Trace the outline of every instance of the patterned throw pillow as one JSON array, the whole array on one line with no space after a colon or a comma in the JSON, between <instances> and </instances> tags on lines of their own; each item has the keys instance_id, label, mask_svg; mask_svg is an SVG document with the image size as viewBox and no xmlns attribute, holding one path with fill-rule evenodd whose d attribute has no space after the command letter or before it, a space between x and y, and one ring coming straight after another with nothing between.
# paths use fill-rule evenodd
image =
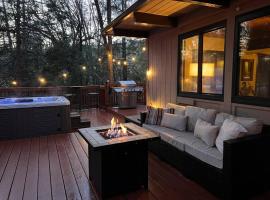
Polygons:
<instances>
[{"instance_id":1,"label":"patterned throw pillow","mask_svg":"<svg viewBox=\"0 0 270 200\"><path fill-rule=\"evenodd\" d=\"M148 106L147 109L147 114L145 122L146 124L155 125L160 125L161 123L162 118L164 113L169 113L174 114L174 109L172 108L155 108L151 106Z\"/></svg>"}]
</instances>

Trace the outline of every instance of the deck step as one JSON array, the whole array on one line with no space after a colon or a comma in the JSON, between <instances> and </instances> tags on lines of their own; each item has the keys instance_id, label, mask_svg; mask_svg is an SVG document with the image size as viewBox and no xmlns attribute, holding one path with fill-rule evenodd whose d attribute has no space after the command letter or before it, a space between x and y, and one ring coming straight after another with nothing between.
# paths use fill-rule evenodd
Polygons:
<instances>
[{"instance_id":1,"label":"deck step","mask_svg":"<svg viewBox=\"0 0 270 200\"><path fill-rule=\"evenodd\" d=\"M91 122L87 119L81 119L80 113L78 112L71 112L70 115L71 121L71 125L73 130L76 130L80 128L86 128L91 126Z\"/></svg>"}]
</instances>

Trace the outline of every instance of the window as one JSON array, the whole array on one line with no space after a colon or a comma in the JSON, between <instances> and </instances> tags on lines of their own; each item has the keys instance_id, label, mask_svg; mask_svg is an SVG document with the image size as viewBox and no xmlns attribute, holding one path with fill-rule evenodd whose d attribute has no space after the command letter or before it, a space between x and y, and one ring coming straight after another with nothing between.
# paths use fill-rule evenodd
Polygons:
<instances>
[{"instance_id":1,"label":"window","mask_svg":"<svg viewBox=\"0 0 270 200\"><path fill-rule=\"evenodd\" d=\"M257 11L237 18L236 27L236 37L237 45L235 53L235 72L233 93L233 101L235 102L259 105L270 106L269 100L270 98L270 7Z\"/></svg>"},{"instance_id":2,"label":"window","mask_svg":"<svg viewBox=\"0 0 270 200\"><path fill-rule=\"evenodd\" d=\"M225 27L223 23L217 25L206 28L190 33L184 34L179 36L179 45L180 47L179 56L178 83L178 95L181 96L216 99L222 99L223 93L223 82L224 62L225 40Z\"/></svg>"},{"instance_id":3,"label":"window","mask_svg":"<svg viewBox=\"0 0 270 200\"><path fill-rule=\"evenodd\" d=\"M182 66L181 71L182 77L181 82L182 82L181 86L181 90L184 92L195 92L197 91L198 69L198 46L199 38L198 36L194 36L186 39L183 39L182 44L183 45L182 52Z\"/></svg>"}]
</instances>

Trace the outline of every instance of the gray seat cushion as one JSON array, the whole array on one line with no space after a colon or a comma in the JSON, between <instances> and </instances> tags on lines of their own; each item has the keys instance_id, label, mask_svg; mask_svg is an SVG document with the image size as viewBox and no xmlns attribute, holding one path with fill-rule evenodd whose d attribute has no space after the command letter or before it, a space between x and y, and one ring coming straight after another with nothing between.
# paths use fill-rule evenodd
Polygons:
<instances>
[{"instance_id":1,"label":"gray seat cushion","mask_svg":"<svg viewBox=\"0 0 270 200\"><path fill-rule=\"evenodd\" d=\"M176 130L164 127L158 126L153 125L143 124L143 127L153 131L158 135L160 136L161 140L162 140L172 145L182 151L184 151L184 143L182 143L176 140L177 137L180 137L185 134L185 132L181 132ZM190 134L192 134L191 132Z\"/></svg>"},{"instance_id":2,"label":"gray seat cushion","mask_svg":"<svg viewBox=\"0 0 270 200\"><path fill-rule=\"evenodd\" d=\"M159 136L160 136L160 129L162 129L162 127L158 125L143 124L143 127L154 132L155 133Z\"/></svg>"},{"instance_id":3,"label":"gray seat cushion","mask_svg":"<svg viewBox=\"0 0 270 200\"><path fill-rule=\"evenodd\" d=\"M192 132L182 132L174 130L169 128L163 127L156 125L149 125L145 124L142 126L147 129L151 130L160 136L161 140L162 140L170 144L178 149L182 151L184 151L208 164L218 168L222 169L223 165L223 155L218 151L216 147L210 147L203 142L203 141L198 138L194 136Z\"/></svg>"},{"instance_id":4,"label":"gray seat cushion","mask_svg":"<svg viewBox=\"0 0 270 200\"><path fill-rule=\"evenodd\" d=\"M216 147L210 147L203 142L203 141L198 138L193 137L196 138L185 143L185 152L186 152L204 162L208 164L218 168L221 169L223 168L223 156L221 152L220 153Z\"/></svg>"}]
</instances>

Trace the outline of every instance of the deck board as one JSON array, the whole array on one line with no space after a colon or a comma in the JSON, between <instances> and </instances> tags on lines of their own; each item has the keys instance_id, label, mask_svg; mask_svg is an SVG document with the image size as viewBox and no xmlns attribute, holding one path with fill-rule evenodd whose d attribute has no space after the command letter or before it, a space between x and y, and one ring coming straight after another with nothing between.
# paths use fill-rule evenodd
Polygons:
<instances>
[{"instance_id":1,"label":"deck board","mask_svg":"<svg viewBox=\"0 0 270 200\"><path fill-rule=\"evenodd\" d=\"M85 200L92 199L97 199L89 178L88 163L88 145L78 133L71 133L61 135L52 135L45 137L41 137L18 140L12 140L0 141L0 200L13 199L35 200L44 199L62 200L71 199L81 199ZM211 200L217 199L198 184L186 178L178 171L169 165L160 160L154 155L149 152L149 191L140 190L130 193L117 196L111 199L118 200L165 200L169 199L202 200ZM90 118L93 127L108 124L113 114L103 111L94 108L92 112L84 113L84 117ZM270 193L252 199L269 199ZM129 114L133 115L132 111L124 111Z\"/></svg>"},{"instance_id":2,"label":"deck board","mask_svg":"<svg viewBox=\"0 0 270 200\"><path fill-rule=\"evenodd\" d=\"M22 146L25 144L22 140L16 140L15 143L14 147L10 156L7 164L5 168L5 171L2 177L0 184L0 199L6 199L9 197L10 189L12 186L18 163L20 157L21 151Z\"/></svg>"},{"instance_id":3,"label":"deck board","mask_svg":"<svg viewBox=\"0 0 270 200\"><path fill-rule=\"evenodd\" d=\"M55 141L53 137L49 136L48 139L48 144L50 163L50 167L51 185L52 197L53 199L62 200L66 200L65 188L60 164L58 154L56 147Z\"/></svg>"},{"instance_id":4,"label":"deck board","mask_svg":"<svg viewBox=\"0 0 270 200\"><path fill-rule=\"evenodd\" d=\"M38 177L39 165L38 161L39 157L39 138L35 138L31 139L31 148L29 158L28 166L25 184L24 189L24 200L33 200L37 199L38 193Z\"/></svg>"},{"instance_id":5,"label":"deck board","mask_svg":"<svg viewBox=\"0 0 270 200\"><path fill-rule=\"evenodd\" d=\"M88 181L87 175L84 170L74 149L69 137L64 137L66 136L62 135L63 142L65 143L66 151L69 158L70 163L73 170L76 181L79 188L82 199L88 199L86 198L93 199L93 195L91 191L91 188L89 184L89 179Z\"/></svg>"},{"instance_id":6,"label":"deck board","mask_svg":"<svg viewBox=\"0 0 270 200\"><path fill-rule=\"evenodd\" d=\"M65 188L67 197L67 199L71 200L75 199L79 200L81 199L81 195L75 178L72 168L70 164L69 159L67 155L63 141L62 141L60 136L56 135L58 136L54 136L56 141L56 144L58 152L60 163L62 171Z\"/></svg>"},{"instance_id":7,"label":"deck board","mask_svg":"<svg viewBox=\"0 0 270 200\"><path fill-rule=\"evenodd\" d=\"M44 137L40 137L40 141L39 160L39 173L38 178L39 176L38 187L38 199L43 200L50 200L52 199L51 194L51 186L50 171L50 167L49 156L47 139L48 139L45 135Z\"/></svg>"},{"instance_id":8,"label":"deck board","mask_svg":"<svg viewBox=\"0 0 270 200\"><path fill-rule=\"evenodd\" d=\"M30 148L31 140L27 140L23 142L23 144L21 154L18 164L17 168L13 182L11 190L9 195L9 199L11 200L22 199L23 197L24 187L26 178L28 162L29 158Z\"/></svg>"}]
</instances>

